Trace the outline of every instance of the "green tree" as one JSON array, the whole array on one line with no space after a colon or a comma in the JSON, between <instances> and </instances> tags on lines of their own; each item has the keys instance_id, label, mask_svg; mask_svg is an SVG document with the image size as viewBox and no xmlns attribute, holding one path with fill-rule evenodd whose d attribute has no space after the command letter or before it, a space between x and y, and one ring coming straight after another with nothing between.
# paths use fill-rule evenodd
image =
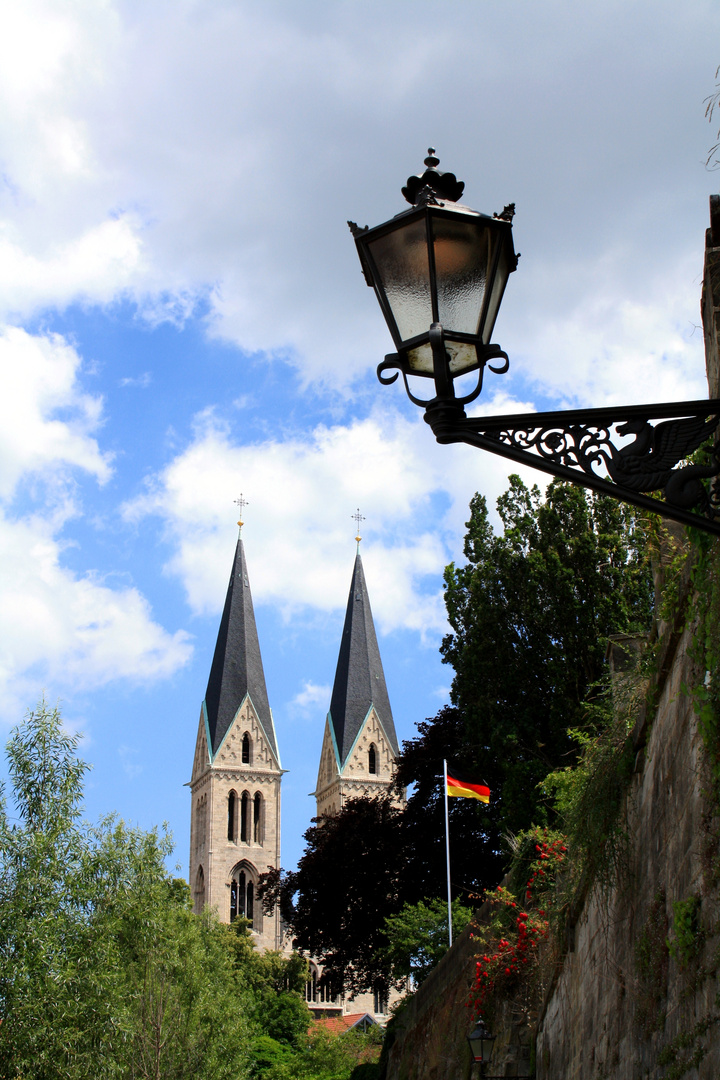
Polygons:
<instances>
[{"instance_id":1,"label":"green tree","mask_svg":"<svg viewBox=\"0 0 720 1080\"><path fill-rule=\"evenodd\" d=\"M402 810L390 798L346 800L341 811L313 826L305 835L307 846L295 872L271 871L260 884L260 895L268 912L279 902L283 917L293 933L296 947L322 959L326 978L337 990L386 992L391 982L402 985L410 969L403 968L399 951L388 954L388 917L399 916L403 910L426 899L429 887L440 893L446 888L443 792L438 777L443 757L432 757L432 750L424 760L422 782ZM450 824L455 890L470 899L479 895L486 876L502 863L477 856L484 843L483 809L473 800L453 799ZM439 726L448 734L461 727L456 710L448 710ZM427 940L428 951L438 959L445 947L434 948ZM446 906L441 905L446 928L440 938L447 940ZM432 790L432 806L425 793L425 786ZM462 929L462 908L458 905Z\"/></svg>"},{"instance_id":2,"label":"green tree","mask_svg":"<svg viewBox=\"0 0 720 1080\"><path fill-rule=\"evenodd\" d=\"M551 482L543 502L538 488L529 489L514 475L508 490L497 502L505 532L494 536L483 497L474 496L465 544L466 566L446 568L446 602L452 633L443 641L442 655L455 670L451 698L463 717L472 759L466 764L492 788L491 816L499 848L502 832L523 830L543 818L537 786L551 770L573 763L578 749L567 729L582 727L586 700L602 673L608 636L617 632L648 632L652 618L653 587L641 517L630 507L570 484Z\"/></svg>"},{"instance_id":3,"label":"green tree","mask_svg":"<svg viewBox=\"0 0 720 1080\"><path fill-rule=\"evenodd\" d=\"M108 937L114 946L112 961L118 976L117 1004L125 1017L126 1040L122 1052L113 1054L113 1062L121 1063L131 1078L233 1078L246 1075L253 999L237 976L227 930L209 910L199 917L193 914L187 883L168 878L163 857L173 849L168 837L160 843L156 834L127 829L120 822L100 840L100 851L107 853L110 870L104 899L96 906L96 934Z\"/></svg>"},{"instance_id":4,"label":"green tree","mask_svg":"<svg viewBox=\"0 0 720 1080\"><path fill-rule=\"evenodd\" d=\"M274 1053L273 1046L280 1046L279 1054L289 1047L295 1047L304 1039L312 1021L312 1015L304 1000L305 985L308 977L308 961L297 953L286 956L277 951L257 952L249 931L250 922L243 918L237 918L227 928L235 970L239 980L246 990L248 1014L256 1033L253 1038L253 1047L261 1056Z\"/></svg>"},{"instance_id":5,"label":"green tree","mask_svg":"<svg viewBox=\"0 0 720 1080\"><path fill-rule=\"evenodd\" d=\"M124 1018L116 1008L117 975L111 962L112 944L102 935L95 935L92 917L97 896L98 861L88 831L78 822L85 764L76 758L77 738L63 731L58 713L42 703L13 734L8 745L9 772L18 820L12 824L3 794L0 810L0 1071L5 1076L50 1077L89 1074L92 1060L105 1055L124 1039Z\"/></svg>"},{"instance_id":6,"label":"green tree","mask_svg":"<svg viewBox=\"0 0 720 1080\"><path fill-rule=\"evenodd\" d=\"M385 923L388 942L385 953L392 976L398 980L411 977L416 985L420 984L447 951L449 944L447 900L434 899L412 904L405 904L397 915L387 917ZM452 905L453 934L456 938L463 930L472 917L473 909L455 900Z\"/></svg>"},{"instance_id":7,"label":"green tree","mask_svg":"<svg viewBox=\"0 0 720 1080\"><path fill-rule=\"evenodd\" d=\"M373 1025L366 1034L355 1029L335 1036L317 1026L312 1029L296 1052L268 1063L265 1071L259 1074L263 1080L370 1080L377 1075L376 1061L379 1056L384 1030L377 1025Z\"/></svg>"},{"instance_id":8,"label":"green tree","mask_svg":"<svg viewBox=\"0 0 720 1080\"><path fill-rule=\"evenodd\" d=\"M403 903L404 838L401 826L402 813L389 798L346 800L341 813L322 819L305 833L306 847L295 872L272 871L261 881L259 890L266 912L279 903L283 917L292 930L296 947L309 955L323 958L324 972L331 985L351 991L387 990L387 974L381 951L386 943L383 924L383 915L397 912Z\"/></svg>"},{"instance_id":9,"label":"green tree","mask_svg":"<svg viewBox=\"0 0 720 1080\"><path fill-rule=\"evenodd\" d=\"M239 1080L248 1074L249 1026L243 988L238 982L226 930L209 913L199 920L191 913L187 885L170 878L163 863L172 848L169 836L129 828L110 819L93 828L80 821L85 764L77 757L78 738L64 731L59 712L42 702L11 735L7 750L15 821L2 794L0 812L0 1075L31 1080L130 1078Z\"/></svg>"}]
</instances>

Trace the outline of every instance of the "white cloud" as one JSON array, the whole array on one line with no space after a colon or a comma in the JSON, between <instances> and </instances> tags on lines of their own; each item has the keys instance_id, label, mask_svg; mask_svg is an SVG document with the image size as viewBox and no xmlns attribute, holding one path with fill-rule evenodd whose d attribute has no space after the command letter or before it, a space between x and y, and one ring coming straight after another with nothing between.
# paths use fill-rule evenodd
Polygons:
<instances>
[{"instance_id":1,"label":"white cloud","mask_svg":"<svg viewBox=\"0 0 720 1080\"><path fill-rule=\"evenodd\" d=\"M3 643L0 655L0 711L13 717L43 686L52 687L52 694L94 689L121 678L133 684L167 677L189 660L192 649L187 635L182 630L171 635L153 620L148 602L134 587L114 588L93 574L76 575L61 565L62 546L52 536L52 525L39 517L15 522L0 517L0 639Z\"/></svg>"},{"instance_id":2,"label":"white cloud","mask_svg":"<svg viewBox=\"0 0 720 1080\"><path fill-rule=\"evenodd\" d=\"M95 303L110 303L131 285L136 285L141 265L141 246L136 222L128 214L91 227L81 235L38 254L29 253L7 239L0 237L0 282L2 313L6 316L27 315L38 309L53 306L65 307L72 302L88 300Z\"/></svg>"},{"instance_id":3,"label":"white cloud","mask_svg":"<svg viewBox=\"0 0 720 1080\"><path fill-rule=\"evenodd\" d=\"M625 280L614 282L607 280L614 267L600 266L587 275L585 284L590 287L578 295L576 288L568 284L566 310L533 319L529 312L514 332L518 356L513 357L513 370L558 401L556 407L643 403L708 397L700 322L698 278L700 250L677 266L653 271L648 292ZM530 279L525 291L543 296L539 283Z\"/></svg>"},{"instance_id":4,"label":"white cloud","mask_svg":"<svg viewBox=\"0 0 720 1080\"><path fill-rule=\"evenodd\" d=\"M137 749L124 745L118 746L118 754L123 770L128 777L133 780L143 772L144 767L140 758L140 753Z\"/></svg>"},{"instance_id":5,"label":"white cloud","mask_svg":"<svg viewBox=\"0 0 720 1080\"><path fill-rule=\"evenodd\" d=\"M655 354L652 327L668 329L668 295L678 328L697 318L697 286L682 287L687 252L701 253L707 192L714 182L699 168L710 136L699 105L711 85L719 15L700 1L685 5L682 16L646 3L546 10L514 0L500 7L447 3L440 30L423 0L382 4L198 3L7 0L0 7L0 286L0 311L25 313L74 301L105 303L121 294L134 298L147 318L183 320L202 297L210 302L209 331L250 351L282 351L306 377L345 387L380 359L390 343L371 292L364 287L345 219L379 222L403 208L398 186L419 166L428 138L438 138L442 164L463 174L470 202L490 211L515 198L517 244L526 252L507 299L513 318L500 320L503 339L549 374L548 388L562 382L569 365L592 363L596 370L576 390L606 401L636 330L639 355ZM454 73L444 92L426 94L427 65ZM673 397L681 385L667 363L661 378ZM668 272L666 282L655 278L658 265ZM493 62L476 65L478 49ZM512 291L524 302L513 309Z\"/></svg>"},{"instance_id":6,"label":"white cloud","mask_svg":"<svg viewBox=\"0 0 720 1080\"><path fill-rule=\"evenodd\" d=\"M152 377L150 372L143 372L140 376L134 377L124 377L120 379L118 385L122 388L131 387L145 389L149 387L152 381Z\"/></svg>"},{"instance_id":7,"label":"white cloud","mask_svg":"<svg viewBox=\"0 0 720 1080\"><path fill-rule=\"evenodd\" d=\"M513 466L467 447L436 445L425 423L378 410L368 419L328 427L322 425L303 435L242 446L207 412L199 419L194 439L148 486L148 492L126 504L123 514L131 522L151 513L162 516L173 552L166 569L181 579L192 608L198 612L218 611L223 601L232 540L230 510L233 493L242 491L249 500L244 534L255 600L277 606L288 618L299 609L334 610L344 607L353 555L353 511L358 505L364 514L362 550L375 619L382 633L405 627L433 637L445 631L445 613L439 583L445 564L460 552L469 499L479 486L493 504Z\"/></svg>"},{"instance_id":8,"label":"white cloud","mask_svg":"<svg viewBox=\"0 0 720 1080\"><path fill-rule=\"evenodd\" d=\"M301 690L294 697L289 704L290 714L304 718L316 720L319 715L323 716L328 711L332 689L331 685L320 685L310 681L305 681Z\"/></svg>"},{"instance_id":9,"label":"white cloud","mask_svg":"<svg viewBox=\"0 0 720 1080\"><path fill-rule=\"evenodd\" d=\"M108 479L111 471L109 456L102 453L93 435L100 423L102 400L84 392L78 382L80 359L76 351L58 335L35 336L15 327L0 328L0 460L0 497L11 497L22 475L39 474L47 481L69 468L78 468L89 473L102 483ZM60 410L66 418L58 419Z\"/></svg>"},{"instance_id":10,"label":"white cloud","mask_svg":"<svg viewBox=\"0 0 720 1080\"><path fill-rule=\"evenodd\" d=\"M102 421L102 400L83 391L80 381L80 357L59 335L33 336L17 327L0 328L0 583L0 711L13 716L46 685L55 693L102 686L116 678L134 682L165 678L188 661L192 650L185 632L169 633L153 619L148 602L134 587L116 587L90 571L78 573L63 567L62 526L82 511L76 489L78 475L103 483L111 476L110 458L99 446L96 436ZM32 479L41 481L45 511L18 517L12 511L13 499L23 487L23 496L32 496Z\"/></svg>"}]
</instances>

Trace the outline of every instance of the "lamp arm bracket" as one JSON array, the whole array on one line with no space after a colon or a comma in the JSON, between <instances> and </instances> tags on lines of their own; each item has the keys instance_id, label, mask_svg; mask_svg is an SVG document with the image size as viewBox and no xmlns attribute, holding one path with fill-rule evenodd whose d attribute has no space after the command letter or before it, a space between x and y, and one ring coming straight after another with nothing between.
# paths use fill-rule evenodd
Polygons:
<instances>
[{"instance_id":1,"label":"lamp arm bracket","mask_svg":"<svg viewBox=\"0 0 720 1080\"><path fill-rule=\"evenodd\" d=\"M688 525L720 535L720 399L697 401L469 418L458 411L454 414L432 410L425 416L441 443L464 442L614 497ZM690 459L703 445L707 450L699 460ZM651 497L647 492L662 491L663 498Z\"/></svg>"}]
</instances>

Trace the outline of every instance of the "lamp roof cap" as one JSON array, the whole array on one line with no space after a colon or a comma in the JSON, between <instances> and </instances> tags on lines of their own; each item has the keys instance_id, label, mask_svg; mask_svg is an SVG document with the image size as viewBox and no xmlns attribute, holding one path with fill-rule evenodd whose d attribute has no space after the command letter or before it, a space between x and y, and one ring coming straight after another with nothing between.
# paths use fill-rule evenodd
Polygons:
<instances>
[{"instance_id":1,"label":"lamp roof cap","mask_svg":"<svg viewBox=\"0 0 720 1080\"><path fill-rule=\"evenodd\" d=\"M454 173L438 170L439 159L436 155L434 147L430 147L424 162L426 169L424 173L410 176L405 187L402 188L402 194L409 203L414 206L423 201L420 196L429 188L433 194L445 200L456 202L461 198L464 190L464 182L458 181Z\"/></svg>"}]
</instances>

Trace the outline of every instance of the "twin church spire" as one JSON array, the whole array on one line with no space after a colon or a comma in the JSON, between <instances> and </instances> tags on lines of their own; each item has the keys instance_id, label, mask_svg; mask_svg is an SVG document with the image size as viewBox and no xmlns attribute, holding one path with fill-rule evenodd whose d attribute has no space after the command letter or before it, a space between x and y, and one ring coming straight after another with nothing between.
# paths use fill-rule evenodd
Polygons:
<instances>
[{"instance_id":1,"label":"twin church spire","mask_svg":"<svg viewBox=\"0 0 720 1080\"><path fill-rule=\"evenodd\" d=\"M204 702L209 738L210 753L214 757L227 734L244 699L249 696L269 747L279 765L279 757L275 732L267 691L248 575L242 536L239 534Z\"/></svg>"},{"instance_id":2,"label":"twin church spire","mask_svg":"<svg viewBox=\"0 0 720 1080\"><path fill-rule=\"evenodd\" d=\"M251 920L257 946L268 949L280 949L283 937L278 914L264 915L255 897L259 876L280 864L280 791L282 772L275 729L265 679L241 531L238 539L206 691L202 705L191 781L192 803L190 876L197 912L209 903L225 922L241 915ZM360 554L358 545L323 744L316 793L318 815L339 811L346 796L379 794L391 785L398 745Z\"/></svg>"},{"instance_id":3,"label":"twin church spire","mask_svg":"<svg viewBox=\"0 0 720 1080\"><path fill-rule=\"evenodd\" d=\"M394 755L398 753L397 739L369 599L360 552L358 550L353 571L328 718L331 727L337 754L337 764L342 772L370 712L374 709L381 722Z\"/></svg>"}]
</instances>

